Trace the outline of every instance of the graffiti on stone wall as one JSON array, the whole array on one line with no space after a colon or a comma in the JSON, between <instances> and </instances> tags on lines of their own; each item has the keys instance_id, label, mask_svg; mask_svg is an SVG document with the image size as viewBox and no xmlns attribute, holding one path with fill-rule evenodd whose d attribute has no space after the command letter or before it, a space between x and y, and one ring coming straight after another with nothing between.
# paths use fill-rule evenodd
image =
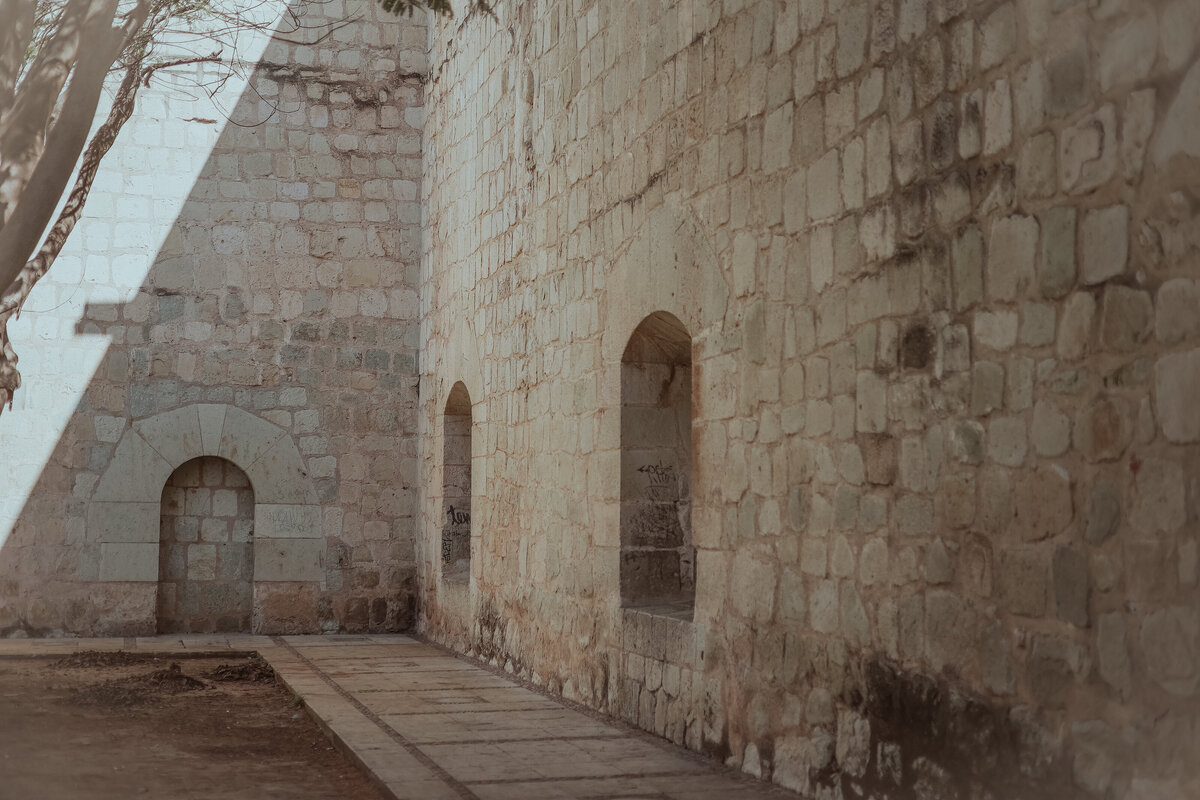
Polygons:
<instances>
[{"instance_id":1,"label":"graffiti on stone wall","mask_svg":"<svg viewBox=\"0 0 1200 800\"><path fill-rule=\"evenodd\" d=\"M464 576L469 572L471 524L470 506L449 505L446 511L446 524L443 528L441 541L443 577Z\"/></svg>"},{"instance_id":2,"label":"graffiti on stone wall","mask_svg":"<svg viewBox=\"0 0 1200 800\"><path fill-rule=\"evenodd\" d=\"M470 509L458 508L452 505L447 509L448 522L448 526L465 525L469 526L470 522Z\"/></svg>"}]
</instances>

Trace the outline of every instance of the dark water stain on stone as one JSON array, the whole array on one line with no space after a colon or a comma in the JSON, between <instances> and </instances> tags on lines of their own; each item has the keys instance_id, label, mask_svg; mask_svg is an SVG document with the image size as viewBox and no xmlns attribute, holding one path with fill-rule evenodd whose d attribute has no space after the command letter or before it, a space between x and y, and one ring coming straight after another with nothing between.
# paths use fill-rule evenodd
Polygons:
<instances>
[{"instance_id":1,"label":"dark water stain on stone","mask_svg":"<svg viewBox=\"0 0 1200 800\"><path fill-rule=\"evenodd\" d=\"M1029 715L1022 715L953 685L951 679L914 673L884 659L871 659L865 667L859 712L869 720L871 735L868 765L860 779L834 769L821 777L827 785L839 783L844 796L886 798L890 800L931 800L937 798L975 798L1049 800L1083 797L1071 781L1070 763L1053 736Z\"/></svg>"}]
</instances>

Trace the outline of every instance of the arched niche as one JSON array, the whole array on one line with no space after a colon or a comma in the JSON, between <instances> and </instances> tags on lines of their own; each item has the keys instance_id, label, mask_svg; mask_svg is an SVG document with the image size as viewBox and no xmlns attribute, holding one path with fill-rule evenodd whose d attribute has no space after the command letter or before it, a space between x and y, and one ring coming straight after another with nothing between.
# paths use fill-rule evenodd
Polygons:
<instances>
[{"instance_id":1,"label":"arched niche","mask_svg":"<svg viewBox=\"0 0 1200 800\"><path fill-rule=\"evenodd\" d=\"M191 404L137 421L125 431L95 489L88 510L87 539L100 547L99 580L114 582L157 582L160 564L160 512L162 491L171 474L187 461L205 456L216 456L231 462L245 473L254 490L254 581L322 581L325 544L322 532L322 514L317 495L295 441L283 428L234 406L222 404Z\"/></svg>"},{"instance_id":2,"label":"arched niche","mask_svg":"<svg viewBox=\"0 0 1200 800\"><path fill-rule=\"evenodd\" d=\"M456 382L451 390L443 412L442 515L440 571L444 581L468 582L470 577L471 549L471 511L473 498L472 481L472 400L463 382Z\"/></svg>"},{"instance_id":3,"label":"arched niche","mask_svg":"<svg viewBox=\"0 0 1200 800\"><path fill-rule=\"evenodd\" d=\"M247 475L232 462L215 456L204 456L186 462L171 473L162 492L160 523L160 553L157 601L157 631L161 634L190 633L250 632L253 618L254 492Z\"/></svg>"},{"instance_id":4,"label":"arched niche","mask_svg":"<svg viewBox=\"0 0 1200 800\"><path fill-rule=\"evenodd\" d=\"M691 620L695 602L695 552L691 524L692 432L692 339L685 325L674 315L660 310L647 316L633 331L621 359L620 490L620 589L622 606Z\"/></svg>"}]
</instances>

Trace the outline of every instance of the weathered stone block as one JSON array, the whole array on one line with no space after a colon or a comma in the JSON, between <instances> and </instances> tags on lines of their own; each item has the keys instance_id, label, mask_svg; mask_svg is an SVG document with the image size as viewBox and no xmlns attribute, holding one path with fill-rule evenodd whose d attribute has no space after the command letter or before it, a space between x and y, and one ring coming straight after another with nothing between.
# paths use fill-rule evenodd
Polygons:
<instances>
[{"instance_id":1,"label":"weathered stone block","mask_svg":"<svg viewBox=\"0 0 1200 800\"><path fill-rule=\"evenodd\" d=\"M1124 273L1128 258L1128 232L1129 212L1127 207L1119 205L1087 212L1082 223L1080 236L1081 240L1080 258L1084 284L1095 285Z\"/></svg>"},{"instance_id":2,"label":"weathered stone block","mask_svg":"<svg viewBox=\"0 0 1200 800\"><path fill-rule=\"evenodd\" d=\"M1200 144L1193 132L1200 129L1200 62L1192 65L1187 72L1160 125L1152 147L1153 161L1159 168L1165 167L1177 158L1200 158Z\"/></svg>"},{"instance_id":3,"label":"weathered stone block","mask_svg":"<svg viewBox=\"0 0 1200 800\"><path fill-rule=\"evenodd\" d=\"M1132 351L1148 337L1154 318L1154 309L1149 293L1121 286L1108 286L1104 292L1101 311L1100 334L1101 342L1106 348L1120 352Z\"/></svg>"},{"instance_id":4,"label":"weathered stone block","mask_svg":"<svg viewBox=\"0 0 1200 800\"><path fill-rule=\"evenodd\" d=\"M103 582L118 581L157 582L159 578L159 546L156 540L152 543L139 542L135 543L122 542L104 543L100 545L101 556L99 580Z\"/></svg>"},{"instance_id":5,"label":"weathered stone block","mask_svg":"<svg viewBox=\"0 0 1200 800\"><path fill-rule=\"evenodd\" d=\"M1164 434L1168 441L1176 443L1200 442L1200 415L1195 407L1196 398L1200 396L1200 347L1186 352L1170 354L1159 359L1154 368L1156 413Z\"/></svg>"},{"instance_id":6,"label":"weathered stone block","mask_svg":"<svg viewBox=\"0 0 1200 800\"><path fill-rule=\"evenodd\" d=\"M1121 611L1099 615L1097 632L1098 673L1114 690L1121 699L1127 699L1132 691L1132 668L1126 630L1125 616Z\"/></svg>"},{"instance_id":7,"label":"weathered stone block","mask_svg":"<svg viewBox=\"0 0 1200 800\"><path fill-rule=\"evenodd\" d=\"M268 539L317 538L322 535L322 508L317 505L295 505L255 503L255 534L257 538Z\"/></svg>"},{"instance_id":8,"label":"weathered stone block","mask_svg":"<svg viewBox=\"0 0 1200 800\"><path fill-rule=\"evenodd\" d=\"M1070 547L1060 546L1055 551L1052 562L1053 583L1056 612L1058 617L1078 627L1087 627L1089 618L1088 604L1089 600L1089 571L1087 555Z\"/></svg>"},{"instance_id":9,"label":"weathered stone block","mask_svg":"<svg viewBox=\"0 0 1200 800\"><path fill-rule=\"evenodd\" d=\"M1116 532L1120 524L1121 510L1120 495L1114 486L1107 482L1102 481L1097 483L1090 489L1084 533L1085 540L1094 545L1100 545Z\"/></svg>"},{"instance_id":10,"label":"weathered stone block","mask_svg":"<svg viewBox=\"0 0 1200 800\"><path fill-rule=\"evenodd\" d=\"M1133 426L1133 411L1125 399L1115 396L1097 398L1082 408L1076 418L1074 431L1075 445L1087 460L1094 462L1118 459L1130 443Z\"/></svg>"},{"instance_id":11,"label":"weathered stone block","mask_svg":"<svg viewBox=\"0 0 1200 800\"><path fill-rule=\"evenodd\" d=\"M1082 293L1071 294L1065 304L1056 347L1058 355L1065 360L1077 360L1083 358L1090 350L1091 331L1095 314L1095 301L1091 293Z\"/></svg>"},{"instance_id":12,"label":"weathered stone block","mask_svg":"<svg viewBox=\"0 0 1200 800\"><path fill-rule=\"evenodd\" d=\"M1015 215L1000 219L993 223L989 234L987 265L987 294L991 299L1012 301L1017 298L1019 289L1027 286L1032 277L1038 245L1039 227L1036 219L1027 216Z\"/></svg>"},{"instance_id":13,"label":"weathered stone block","mask_svg":"<svg viewBox=\"0 0 1200 800\"><path fill-rule=\"evenodd\" d=\"M1054 465L1040 467L1020 477L1016 482L1015 501L1016 524L1025 541L1034 541L1058 535L1070 524L1074 516L1070 477L1062 467Z\"/></svg>"},{"instance_id":14,"label":"weathered stone block","mask_svg":"<svg viewBox=\"0 0 1200 800\"><path fill-rule=\"evenodd\" d=\"M1041 456L1054 457L1064 454L1070 444L1071 424L1069 418L1064 414L1049 400L1039 400L1034 407L1031 436L1035 451Z\"/></svg>"},{"instance_id":15,"label":"weathered stone block","mask_svg":"<svg viewBox=\"0 0 1200 800\"><path fill-rule=\"evenodd\" d=\"M1139 640L1146 669L1151 679L1171 695L1185 697L1193 695L1200 680L1200 613L1195 607L1171 606L1148 614L1142 623Z\"/></svg>"},{"instance_id":16,"label":"weathered stone block","mask_svg":"<svg viewBox=\"0 0 1200 800\"><path fill-rule=\"evenodd\" d=\"M1183 468L1179 462L1160 458L1148 458L1137 468L1134 478L1134 497L1130 507L1128 518L1134 528L1145 533L1171 533L1181 527L1186 520Z\"/></svg>"},{"instance_id":17,"label":"weathered stone block","mask_svg":"<svg viewBox=\"0 0 1200 800\"><path fill-rule=\"evenodd\" d=\"M1045 613L1048 589L1048 565L1044 551L1039 548L1022 547L1004 549L999 552L996 567L996 582L999 599L1010 612L1018 615L1039 618Z\"/></svg>"},{"instance_id":18,"label":"weathered stone block","mask_svg":"<svg viewBox=\"0 0 1200 800\"><path fill-rule=\"evenodd\" d=\"M1170 344L1181 341L1200 338L1200 280L1179 279L1166 280L1159 289L1156 296L1155 334L1157 339L1164 344Z\"/></svg>"},{"instance_id":19,"label":"weathered stone block","mask_svg":"<svg viewBox=\"0 0 1200 800\"><path fill-rule=\"evenodd\" d=\"M935 671L953 663L959 669L968 670L977 660L978 653L975 647L976 615L970 605L952 591L942 590L929 590L926 595L925 603L926 655Z\"/></svg>"},{"instance_id":20,"label":"weathered stone block","mask_svg":"<svg viewBox=\"0 0 1200 800\"><path fill-rule=\"evenodd\" d=\"M881 433L886 430L887 418L887 381L881 376L873 372L860 371L857 376L856 407L856 430L865 433Z\"/></svg>"},{"instance_id":21,"label":"weathered stone block","mask_svg":"<svg viewBox=\"0 0 1200 800\"><path fill-rule=\"evenodd\" d=\"M96 542L155 543L159 542L159 530L160 504L156 502L92 502L88 507L87 534L88 541Z\"/></svg>"},{"instance_id":22,"label":"weathered stone block","mask_svg":"<svg viewBox=\"0 0 1200 800\"><path fill-rule=\"evenodd\" d=\"M987 429L987 451L989 458L1006 466L1021 466L1025 462L1028 451L1027 429L1024 421L1017 417L1001 417L990 420Z\"/></svg>"},{"instance_id":23,"label":"weathered stone block","mask_svg":"<svg viewBox=\"0 0 1200 800\"><path fill-rule=\"evenodd\" d=\"M324 559L326 544L324 539L306 539L302 538L270 539L256 537L254 544L254 581L321 581L324 577Z\"/></svg>"},{"instance_id":24,"label":"weathered stone block","mask_svg":"<svg viewBox=\"0 0 1200 800\"><path fill-rule=\"evenodd\" d=\"M162 489L174 466L165 459L134 431L128 431L118 445L97 486L93 501L157 502L160 498Z\"/></svg>"},{"instance_id":25,"label":"weathered stone block","mask_svg":"<svg viewBox=\"0 0 1200 800\"><path fill-rule=\"evenodd\" d=\"M260 503L282 503L301 504L317 502L317 497L303 460L292 437L283 434L246 468L246 472L254 488L256 501Z\"/></svg>"}]
</instances>

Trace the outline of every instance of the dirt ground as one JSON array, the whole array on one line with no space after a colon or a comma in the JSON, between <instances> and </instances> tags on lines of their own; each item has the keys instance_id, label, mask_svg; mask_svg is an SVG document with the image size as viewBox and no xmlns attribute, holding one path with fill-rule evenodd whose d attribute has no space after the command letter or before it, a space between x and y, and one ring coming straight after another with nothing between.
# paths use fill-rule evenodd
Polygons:
<instances>
[{"instance_id":1,"label":"dirt ground","mask_svg":"<svg viewBox=\"0 0 1200 800\"><path fill-rule=\"evenodd\" d=\"M275 682L271 668L261 661L229 656L185 659L135 657L125 653L82 653L59 659L0 659L0 800L112 800L142 797L167 800L178 798L253 800L264 798L362 800L382 800L382 796L361 771L337 752L290 693Z\"/></svg>"}]
</instances>

